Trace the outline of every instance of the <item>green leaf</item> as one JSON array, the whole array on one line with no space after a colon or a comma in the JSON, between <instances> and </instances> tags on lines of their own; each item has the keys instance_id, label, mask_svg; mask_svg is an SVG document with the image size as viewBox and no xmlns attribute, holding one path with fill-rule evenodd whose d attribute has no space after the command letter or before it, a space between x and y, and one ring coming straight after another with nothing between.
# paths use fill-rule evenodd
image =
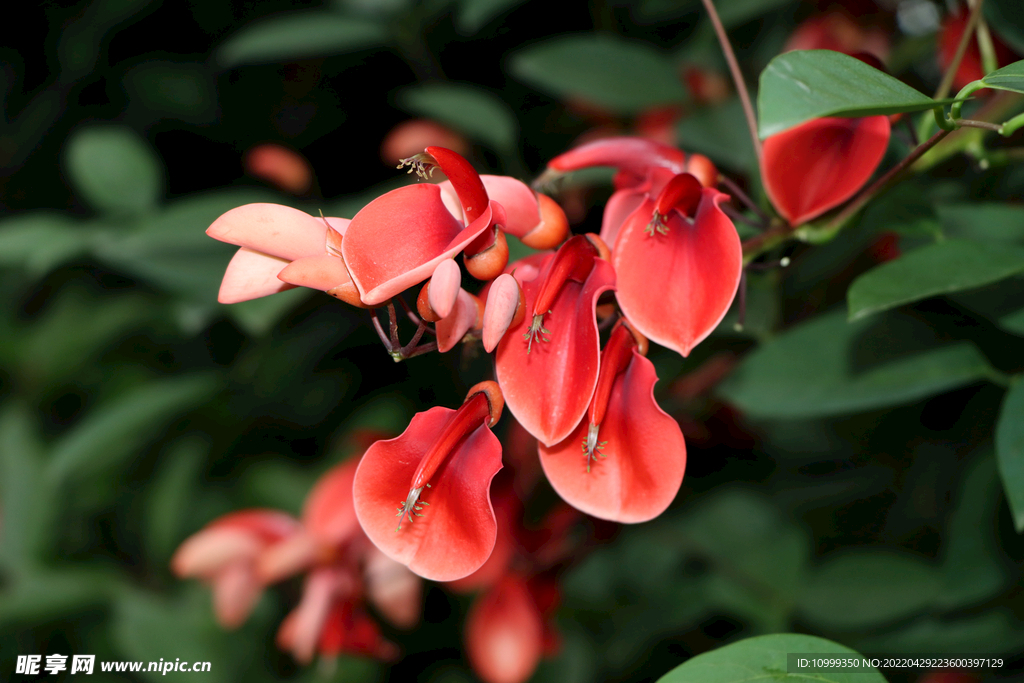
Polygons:
<instances>
[{"instance_id":1,"label":"green leaf","mask_svg":"<svg viewBox=\"0 0 1024 683\"><path fill-rule=\"evenodd\" d=\"M1003 400L995 432L996 454L1000 475L1017 531L1024 532L1024 382L1018 375Z\"/></svg>"},{"instance_id":2,"label":"green leaf","mask_svg":"<svg viewBox=\"0 0 1024 683\"><path fill-rule=\"evenodd\" d=\"M758 96L759 135L763 138L779 133L812 119L830 116L855 117L927 110L951 100L936 101L882 72L853 57L827 50L805 50L784 53L772 59L760 76Z\"/></svg>"},{"instance_id":3,"label":"green leaf","mask_svg":"<svg viewBox=\"0 0 1024 683\"><path fill-rule=\"evenodd\" d=\"M742 106L738 98L733 98L723 104L699 109L693 113L681 119L676 128L680 146L691 152L705 154L717 164L739 171L754 171L757 167L757 161L749 135L739 135L736 131L743 131L746 127Z\"/></svg>"},{"instance_id":4,"label":"green leaf","mask_svg":"<svg viewBox=\"0 0 1024 683\"><path fill-rule=\"evenodd\" d=\"M865 370L855 372L852 357L858 335L867 329L865 322L848 323L840 310L794 327L747 356L736 371L719 388L720 395L754 417L792 419L831 416L904 404L952 389L991 376L993 371L985 359L972 344L963 342L912 354Z\"/></svg>"},{"instance_id":5,"label":"green leaf","mask_svg":"<svg viewBox=\"0 0 1024 683\"><path fill-rule=\"evenodd\" d=\"M799 608L804 618L809 622L826 629L855 629L868 628L900 619L925 609L938 597L941 586L941 577L934 567L920 559L899 553L891 549L856 549L840 552L837 557L830 557L823 566L810 576L799 597Z\"/></svg>"},{"instance_id":6,"label":"green leaf","mask_svg":"<svg viewBox=\"0 0 1024 683\"><path fill-rule=\"evenodd\" d=\"M51 549L53 538L48 523L53 519L58 500L52 489L44 480L44 448L30 413L23 405L7 405L0 415L0 503L2 507L3 532L0 536L0 558L10 567L22 570L39 562L43 553Z\"/></svg>"},{"instance_id":7,"label":"green leaf","mask_svg":"<svg viewBox=\"0 0 1024 683\"><path fill-rule=\"evenodd\" d=\"M886 653L902 656L917 652L960 654L970 652L1015 655L1024 644L1024 630L1020 621L1005 607L1000 606L982 613L958 619L941 619L933 617L926 617L916 620L906 627L895 632L864 639L857 644L863 651Z\"/></svg>"},{"instance_id":8,"label":"green leaf","mask_svg":"<svg viewBox=\"0 0 1024 683\"><path fill-rule=\"evenodd\" d=\"M514 116L508 106L499 98L486 90L470 85L451 83L425 83L400 92L397 100L404 109L445 124L457 131L482 142L499 151L513 150L518 134L518 127Z\"/></svg>"},{"instance_id":9,"label":"green leaf","mask_svg":"<svg viewBox=\"0 0 1024 683\"><path fill-rule=\"evenodd\" d=\"M255 336L262 336L268 333L272 327L300 303L310 297L310 290L306 288L296 288L268 296L262 297L243 302L223 306L224 312L249 334Z\"/></svg>"},{"instance_id":10,"label":"green leaf","mask_svg":"<svg viewBox=\"0 0 1024 683\"><path fill-rule=\"evenodd\" d=\"M775 683L804 683L810 679L818 683L885 683L885 678L875 669L842 670L828 673L788 673L789 654L835 654L857 655L855 651L831 641L812 636L793 634L774 634L745 639L692 658L659 679L657 683L749 683L753 681L771 681Z\"/></svg>"},{"instance_id":11,"label":"green leaf","mask_svg":"<svg viewBox=\"0 0 1024 683\"><path fill-rule=\"evenodd\" d=\"M856 320L872 314L933 296L981 287L1024 271L1024 249L1001 245L993 245L963 240L949 240L917 249L895 260L879 265L857 278L850 287L847 295L850 321Z\"/></svg>"},{"instance_id":12,"label":"green leaf","mask_svg":"<svg viewBox=\"0 0 1024 683\"><path fill-rule=\"evenodd\" d=\"M199 124L213 122L216 115L216 98L213 78L201 64L164 61L147 61L129 70L124 77L124 86L130 97L133 105L138 104L159 117L172 117Z\"/></svg>"},{"instance_id":13,"label":"green leaf","mask_svg":"<svg viewBox=\"0 0 1024 683\"><path fill-rule=\"evenodd\" d=\"M163 191L163 163L147 143L133 130L124 126L98 125L83 128L73 133L67 144L65 162L69 178L76 191L98 211L137 214L142 213L154 207Z\"/></svg>"},{"instance_id":14,"label":"green leaf","mask_svg":"<svg viewBox=\"0 0 1024 683\"><path fill-rule=\"evenodd\" d=\"M185 437L174 442L166 451L159 467L148 484L145 500L145 514L146 532L144 537L149 561L154 565L166 566L176 546L183 540L186 530L185 523L188 519L195 487L200 478L209 446L203 439L196 437Z\"/></svg>"},{"instance_id":15,"label":"green leaf","mask_svg":"<svg viewBox=\"0 0 1024 683\"><path fill-rule=\"evenodd\" d=\"M1009 91L1024 94L1024 60L1013 63L990 73L983 77L982 81L986 86L990 88Z\"/></svg>"},{"instance_id":16,"label":"green leaf","mask_svg":"<svg viewBox=\"0 0 1024 683\"><path fill-rule=\"evenodd\" d=\"M59 570L35 568L8 584L0 595L0 630L14 626L23 628L54 620L68 620L73 615L102 606L108 602L119 587L120 578L109 571L85 567Z\"/></svg>"},{"instance_id":17,"label":"green leaf","mask_svg":"<svg viewBox=\"0 0 1024 683\"><path fill-rule=\"evenodd\" d=\"M380 45L386 41L387 34L382 24L372 20L329 12L310 11L285 14L246 26L226 40L215 52L218 64L229 68L245 64L259 64L292 61L313 57L336 55Z\"/></svg>"},{"instance_id":18,"label":"green leaf","mask_svg":"<svg viewBox=\"0 0 1024 683\"><path fill-rule=\"evenodd\" d=\"M0 265L25 269L31 275L37 277L45 274L55 267L86 252L95 232L85 225L72 221L62 214L38 212L14 217L0 223Z\"/></svg>"},{"instance_id":19,"label":"green leaf","mask_svg":"<svg viewBox=\"0 0 1024 683\"><path fill-rule=\"evenodd\" d=\"M951 609L966 606L986 600L1001 590L1009 579L1005 566L1006 558L996 533L998 526L997 519L1000 511L999 480L995 460L989 452L976 459L966 471L944 539L944 555L942 569L943 585L938 602L942 608Z\"/></svg>"},{"instance_id":20,"label":"green leaf","mask_svg":"<svg viewBox=\"0 0 1024 683\"><path fill-rule=\"evenodd\" d=\"M1003 244L1024 244L1024 231L1020 230L1024 222L1024 207L1007 203L974 201L965 203L945 204L937 204L934 209L948 237Z\"/></svg>"},{"instance_id":21,"label":"green leaf","mask_svg":"<svg viewBox=\"0 0 1024 683\"><path fill-rule=\"evenodd\" d=\"M151 381L125 392L91 412L54 446L47 473L51 481L59 483L72 481L116 465L132 457L147 440L153 438L169 421L206 400L219 388L219 379L209 374L193 374Z\"/></svg>"},{"instance_id":22,"label":"green leaf","mask_svg":"<svg viewBox=\"0 0 1024 683\"><path fill-rule=\"evenodd\" d=\"M1005 41L1018 54L1024 54L1024 20L1021 15L1018 0L987 0L984 4L984 13L989 22L989 27L996 27L999 37Z\"/></svg>"},{"instance_id":23,"label":"green leaf","mask_svg":"<svg viewBox=\"0 0 1024 683\"><path fill-rule=\"evenodd\" d=\"M557 37L518 51L511 57L510 70L514 76L564 99L577 98L622 114L631 114L652 106L685 101L686 93L679 80L672 60L648 43L624 40L603 34L583 34Z\"/></svg>"},{"instance_id":24,"label":"green leaf","mask_svg":"<svg viewBox=\"0 0 1024 683\"><path fill-rule=\"evenodd\" d=\"M460 0L455 15L455 24L460 33L467 35L474 35L485 25L500 15L524 3L526 0Z\"/></svg>"},{"instance_id":25,"label":"green leaf","mask_svg":"<svg viewBox=\"0 0 1024 683\"><path fill-rule=\"evenodd\" d=\"M1024 309L1019 310L999 318L998 325L1008 331L1019 336L1024 336Z\"/></svg>"}]
</instances>

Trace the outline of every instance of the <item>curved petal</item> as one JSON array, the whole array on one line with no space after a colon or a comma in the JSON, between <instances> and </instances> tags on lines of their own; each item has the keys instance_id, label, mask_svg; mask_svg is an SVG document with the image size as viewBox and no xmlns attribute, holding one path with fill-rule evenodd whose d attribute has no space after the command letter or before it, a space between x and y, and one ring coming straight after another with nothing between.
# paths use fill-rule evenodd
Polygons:
<instances>
[{"instance_id":1,"label":"curved petal","mask_svg":"<svg viewBox=\"0 0 1024 683\"><path fill-rule=\"evenodd\" d=\"M224 628L231 629L239 627L251 613L259 599L263 586L256 576L251 562L240 561L232 563L217 574L212 581L214 613L218 623Z\"/></svg>"},{"instance_id":2,"label":"curved petal","mask_svg":"<svg viewBox=\"0 0 1024 683\"><path fill-rule=\"evenodd\" d=\"M766 139L763 148L762 173L766 193L778 212L793 225L802 224L841 204L854 195L870 178L885 154L890 139L890 124L887 115L860 118L823 118L810 121Z\"/></svg>"},{"instance_id":3,"label":"curved petal","mask_svg":"<svg viewBox=\"0 0 1024 683\"><path fill-rule=\"evenodd\" d=\"M435 326L438 351L442 353L449 351L457 345L469 331L476 327L479 315L479 307L475 298L465 290L460 289L454 306L449 315L438 321Z\"/></svg>"},{"instance_id":4,"label":"curved petal","mask_svg":"<svg viewBox=\"0 0 1024 683\"><path fill-rule=\"evenodd\" d=\"M580 146L562 154L549 161L548 168L564 172L595 166L611 166L641 176L645 175L648 169L652 167L668 168L675 174L682 172L686 154L676 148L648 138L632 137L611 137L597 140Z\"/></svg>"},{"instance_id":5,"label":"curved petal","mask_svg":"<svg viewBox=\"0 0 1024 683\"><path fill-rule=\"evenodd\" d=\"M288 265L289 261L242 247L238 250L229 263L222 281L218 296L218 302L225 304L237 303L265 296L294 288L294 285L282 282L277 275Z\"/></svg>"},{"instance_id":6,"label":"curved petal","mask_svg":"<svg viewBox=\"0 0 1024 683\"><path fill-rule=\"evenodd\" d=\"M367 598L390 623L400 628L407 629L412 628L419 621L422 610L423 596L423 581L406 567L388 557L373 546L369 546L365 559L365 577Z\"/></svg>"},{"instance_id":7,"label":"curved petal","mask_svg":"<svg viewBox=\"0 0 1024 683\"><path fill-rule=\"evenodd\" d=\"M461 291L461 271L454 259L448 259L440 262L433 272L428 289L428 301L431 309L441 318L447 317L451 313Z\"/></svg>"},{"instance_id":8,"label":"curved petal","mask_svg":"<svg viewBox=\"0 0 1024 683\"><path fill-rule=\"evenodd\" d=\"M603 213L600 237L607 245L614 245L621 227L627 218L644 202L645 196L644 192L631 189L625 189L614 192L607 202Z\"/></svg>"},{"instance_id":9,"label":"curved petal","mask_svg":"<svg viewBox=\"0 0 1024 683\"><path fill-rule=\"evenodd\" d=\"M489 353L493 351L512 323L521 303L521 290L515 278L506 272L494 279L488 289L482 325L482 339L485 351Z\"/></svg>"},{"instance_id":10,"label":"curved petal","mask_svg":"<svg viewBox=\"0 0 1024 683\"><path fill-rule=\"evenodd\" d=\"M324 254L299 258L288 265L278 274L278 279L289 284L325 291L344 285L351 281L349 274L342 259L332 255Z\"/></svg>"},{"instance_id":11,"label":"curved petal","mask_svg":"<svg viewBox=\"0 0 1024 683\"><path fill-rule=\"evenodd\" d=\"M501 448L497 438L483 425L469 434L448 457L423 491L420 500L430 503L422 513L396 531L398 520L396 509L407 499L411 483L420 463L442 432L454 410L437 407L414 416L406 432L393 440L376 442L364 455L357 470L353 489L356 514L367 536L386 555L403 564L422 577L439 581L451 581L472 573L484 563L494 547L496 535L496 522L489 495L490 481L501 467Z\"/></svg>"},{"instance_id":12,"label":"curved petal","mask_svg":"<svg viewBox=\"0 0 1024 683\"><path fill-rule=\"evenodd\" d=\"M235 208L219 217L206 231L208 235L218 240L291 261L301 257L325 253L327 225L320 219L290 207L269 203L254 203Z\"/></svg>"},{"instance_id":13,"label":"curved petal","mask_svg":"<svg viewBox=\"0 0 1024 683\"><path fill-rule=\"evenodd\" d=\"M533 190L520 180L506 176L484 175L480 177L489 197L503 206L506 212L506 223L504 227L505 232L521 238L538 226L541 220L537 197Z\"/></svg>"},{"instance_id":14,"label":"curved petal","mask_svg":"<svg viewBox=\"0 0 1024 683\"><path fill-rule=\"evenodd\" d=\"M626 317L644 336L685 356L714 329L725 315L737 291L742 271L742 247L735 227L718 205L726 196L710 188L704 188L693 225L674 211L667 219L667 234L648 234L647 228L655 203L648 199L624 224L612 254L617 280L617 299Z\"/></svg>"},{"instance_id":15,"label":"curved petal","mask_svg":"<svg viewBox=\"0 0 1024 683\"><path fill-rule=\"evenodd\" d=\"M208 527L192 535L179 546L171 560L171 568L174 574L181 578L188 577L210 578L231 564L240 560L250 561L255 559L261 549L265 546L256 535L245 530L234 528L212 528Z\"/></svg>"},{"instance_id":16,"label":"curved petal","mask_svg":"<svg viewBox=\"0 0 1024 683\"><path fill-rule=\"evenodd\" d=\"M320 542L333 545L340 545L353 537L360 530L353 503L353 484L359 459L352 458L334 467L322 476L310 491L304 504L302 518L305 528Z\"/></svg>"},{"instance_id":17,"label":"curved petal","mask_svg":"<svg viewBox=\"0 0 1024 683\"><path fill-rule=\"evenodd\" d=\"M467 616L465 628L466 652L473 670L486 683L523 683L530 678L540 660L544 643L544 626L542 618L523 579L511 574L475 601Z\"/></svg>"},{"instance_id":18,"label":"curved petal","mask_svg":"<svg viewBox=\"0 0 1024 683\"><path fill-rule=\"evenodd\" d=\"M541 442L554 445L571 433L586 411L597 383L600 350L596 318L596 303L602 293L615 288L616 276L610 265L596 258L594 267L584 284L569 280L556 297L550 311L543 319L548 340L528 345L526 337L532 321L527 314L517 326L510 328L497 346L495 366L497 380L505 397L506 405L520 423ZM531 311L552 260L548 260L537 278L521 284L524 293L526 310Z\"/></svg>"},{"instance_id":19,"label":"curved petal","mask_svg":"<svg viewBox=\"0 0 1024 683\"><path fill-rule=\"evenodd\" d=\"M599 518L622 523L635 523L649 520L661 514L673 500L681 485L686 464L686 450L683 435L676 421L659 408L652 393L657 379L652 363L635 351L626 371L618 375L613 386L604 420L600 425L597 438L605 445L587 473L587 458L580 446L586 441L589 424L585 418L569 438L552 447L540 446L540 462L553 488L569 504L583 512Z\"/></svg>"},{"instance_id":20,"label":"curved petal","mask_svg":"<svg viewBox=\"0 0 1024 683\"><path fill-rule=\"evenodd\" d=\"M489 204L481 217L465 228L448 210L442 201L440 189L436 185L424 184L403 187L386 193L363 208L352 220L345 234L342 249L344 261L364 303L370 306L379 304L430 276L438 263L454 256L491 226L493 205Z\"/></svg>"}]
</instances>

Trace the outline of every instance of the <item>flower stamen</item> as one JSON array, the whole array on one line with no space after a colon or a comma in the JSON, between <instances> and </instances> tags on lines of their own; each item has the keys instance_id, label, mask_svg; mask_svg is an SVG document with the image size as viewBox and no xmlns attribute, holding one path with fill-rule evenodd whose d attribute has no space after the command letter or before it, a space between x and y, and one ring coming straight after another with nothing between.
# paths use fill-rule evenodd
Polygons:
<instances>
[{"instance_id":1,"label":"flower stamen","mask_svg":"<svg viewBox=\"0 0 1024 683\"><path fill-rule=\"evenodd\" d=\"M586 457L586 472L589 473L591 469L591 462L596 460L597 456L603 458L607 456L599 451L609 442L597 440L600 425L592 423L589 426L587 436L583 442L582 449Z\"/></svg>"},{"instance_id":2,"label":"flower stamen","mask_svg":"<svg viewBox=\"0 0 1024 683\"><path fill-rule=\"evenodd\" d=\"M531 352L533 341L538 341L549 342L550 338L542 335L550 335L550 330L543 327L543 321L544 313L534 315L529 330L523 334L524 339L528 341L528 354Z\"/></svg>"},{"instance_id":3,"label":"flower stamen","mask_svg":"<svg viewBox=\"0 0 1024 683\"><path fill-rule=\"evenodd\" d=\"M406 166L410 166L406 173L414 173L422 179L427 180L439 165L433 156L425 152L416 154L412 156L401 160L396 168L401 169Z\"/></svg>"}]
</instances>

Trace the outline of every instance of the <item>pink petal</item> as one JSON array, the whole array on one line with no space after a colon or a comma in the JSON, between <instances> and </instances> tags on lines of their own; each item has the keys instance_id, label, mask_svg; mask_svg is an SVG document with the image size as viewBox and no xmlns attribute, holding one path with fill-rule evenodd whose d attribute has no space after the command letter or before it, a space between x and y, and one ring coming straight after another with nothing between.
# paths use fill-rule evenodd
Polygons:
<instances>
[{"instance_id":1,"label":"pink petal","mask_svg":"<svg viewBox=\"0 0 1024 683\"><path fill-rule=\"evenodd\" d=\"M281 281L294 285L325 291L349 283L351 279L342 259L333 255L322 254L314 256L308 256L297 259L283 269L277 276Z\"/></svg>"},{"instance_id":2,"label":"pink petal","mask_svg":"<svg viewBox=\"0 0 1024 683\"><path fill-rule=\"evenodd\" d=\"M737 291L742 270L742 247L734 226L717 205L727 196L705 187L693 226L675 211L667 219L667 234L646 234L655 203L649 199L624 223L613 252L613 262L617 278L617 299L626 317L644 336L685 356L714 329L725 315Z\"/></svg>"},{"instance_id":3,"label":"pink petal","mask_svg":"<svg viewBox=\"0 0 1024 683\"><path fill-rule=\"evenodd\" d=\"M288 261L242 247L238 250L227 266L218 295L218 302L225 304L237 303L265 296L294 288L295 286L282 282L277 275L288 265Z\"/></svg>"},{"instance_id":4,"label":"pink petal","mask_svg":"<svg viewBox=\"0 0 1024 683\"><path fill-rule=\"evenodd\" d=\"M431 278L428 290L428 299L431 309L442 318L447 317L452 311L461 290L461 271L457 263L452 258L440 262L435 269Z\"/></svg>"},{"instance_id":5,"label":"pink petal","mask_svg":"<svg viewBox=\"0 0 1024 683\"><path fill-rule=\"evenodd\" d=\"M385 194L364 207L352 220L345 235L342 248L345 263L364 303L370 306L375 306L429 277L440 262L454 256L491 226L492 208L490 204L482 216L464 229L442 202L440 190L434 185L422 184L403 187Z\"/></svg>"},{"instance_id":6,"label":"pink petal","mask_svg":"<svg viewBox=\"0 0 1024 683\"><path fill-rule=\"evenodd\" d=\"M256 576L265 584L274 583L299 573L311 567L319 558L324 549L323 545L307 531L303 530L267 548L260 554L256 563Z\"/></svg>"},{"instance_id":7,"label":"pink petal","mask_svg":"<svg viewBox=\"0 0 1024 683\"><path fill-rule=\"evenodd\" d=\"M219 624L226 629L233 629L239 627L251 613L257 602L262 591L262 585L256 577L251 562L241 561L231 563L213 578L213 594L214 612Z\"/></svg>"},{"instance_id":8,"label":"pink petal","mask_svg":"<svg viewBox=\"0 0 1024 683\"><path fill-rule=\"evenodd\" d=\"M598 440L607 442L587 473L587 458L581 446L586 440L589 423L586 416L571 436L553 447L539 446L540 462L552 486L566 502L583 512L599 518L622 523L635 523L649 520L661 514L673 500L681 485L686 464L686 450L683 435L676 421L659 408L652 393L657 379L652 363L635 351L625 372L618 375L614 383L603 422L599 427Z\"/></svg>"},{"instance_id":9,"label":"pink petal","mask_svg":"<svg viewBox=\"0 0 1024 683\"><path fill-rule=\"evenodd\" d=\"M449 351L457 345L469 331L476 328L479 315L479 308L476 298L461 288L458 293L457 301L451 313L437 322L435 326L438 351L442 353Z\"/></svg>"},{"instance_id":10,"label":"pink petal","mask_svg":"<svg viewBox=\"0 0 1024 683\"><path fill-rule=\"evenodd\" d=\"M508 331L497 347L495 366L497 379L501 387L508 408L522 425L541 442L551 444L559 442L571 433L586 411L597 383L600 350L596 318L596 303L602 293L615 288L615 273L607 262L596 258L594 268L584 284L569 280L556 298L550 312L544 316L544 328L550 331L547 342L534 342L530 348L524 336L531 324L531 316L527 314L521 323ZM549 259L537 279L522 284L527 312L531 311L546 271L553 262Z\"/></svg>"},{"instance_id":11,"label":"pink petal","mask_svg":"<svg viewBox=\"0 0 1024 683\"><path fill-rule=\"evenodd\" d=\"M365 558L365 577L367 598L390 623L400 628L407 629L412 628L419 621L423 606L423 580L403 565L391 559L372 546L367 552Z\"/></svg>"},{"instance_id":12,"label":"pink petal","mask_svg":"<svg viewBox=\"0 0 1024 683\"><path fill-rule=\"evenodd\" d=\"M208 527L189 537L176 551L171 562L172 571L180 578L189 577L211 578L230 564L243 560L248 561L254 560L264 544L256 535L244 530L235 528L212 528Z\"/></svg>"},{"instance_id":13,"label":"pink petal","mask_svg":"<svg viewBox=\"0 0 1024 683\"><path fill-rule=\"evenodd\" d=\"M339 587L338 573L330 569L319 569L310 573L304 585L302 598L299 604L286 618L279 631L277 640L280 647L290 652L299 663L308 664L315 654L318 641Z\"/></svg>"},{"instance_id":14,"label":"pink petal","mask_svg":"<svg viewBox=\"0 0 1024 683\"><path fill-rule=\"evenodd\" d=\"M515 315L520 303L520 289L517 282L513 276L506 273L501 275L492 282L487 294L482 329L484 347L486 352L491 353L508 329Z\"/></svg>"},{"instance_id":15,"label":"pink petal","mask_svg":"<svg viewBox=\"0 0 1024 683\"><path fill-rule=\"evenodd\" d=\"M349 540L359 533L359 526L353 503L353 484L358 463L358 458L352 458L332 468L319 479L306 498L303 510L302 518L305 528L322 544L336 546Z\"/></svg>"},{"instance_id":16,"label":"pink petal","mask_svg":"<svg viewBox=\"0 0 1024 683\"><path fill-rule=\"evenodd\" d=\"M873 116L862 118L824 118L812 120L784 132L768 137L763 145L762 175L766 193L778 212L793 225L800 225L843 203L857 192L872 175L884 156L890 139L890 124L887 116Z\"/></svg>"},{"instance_id":17,"label":"pink petal","mask_svg":"<svg viewBox=\"0 0 1024 683\"><path fill-rule=\"evenodd\" d=\"M304 256L324 254L327 226L322 220L290 207L268 203L254 203L235 208L219 217L207 230L207 234L216 239L291 261Z\"/></svg>"},{"instance_id":18,"label":"pink petal","mask_svg":"<svg viewBox=\"0 0 1024 683\"><path fill-rule=\"evenodd\" d=\"M439 581L451 581L472 573L484 563L494 547L496 535L496 522L489 496L490 481L501 467L501 447L495 436L483 425L472 432L456 447L421 494L420 500L427 502L420 517L406 519L399 531L396 510L408 497L412 480L420 463L442 432L454 410L437 407L414 416L406 432L393 440L376 442L365 454L357 471L353 490L357 515L366 534L381 551L422 577Z\"/></svg>"},{"instance_id":19,"label":"pink petal","mask_svg":"<svg viewBox=\"0 0 1024 683\"><path fill-rule=\"evenodd\" d=\"M601 239L608 245L614 246L620 229L625 220L643 203L646 196L644 192L628 189L615 191L607 202L603 214L600 235Z\"/></svg>"},{"instance_id":20,"label":"pink petal","mask_svg":"<svg viewBox=\"0 0 1024 683\"><path fill-rule=\"evenodd\" d=\"M611 166L643 177L651 167L660 167L669 169L674 174L682 172L686 156L682 151L660 142L646 138L632 137L612 137L601 139L588 143L557 156L548 163L548 168L560 171L570 171L593 166Z\"/></svg>"},{"instance_id":21,"label":"pink petal","mask_svg":"<svg viewBox=\"0 0 1024 683\"><path fill-rule=\"evenodd\" d=\"M521 238L538 226L541 220L537 197L533 190L520 180L506 176L484 175L481 178L490 199L497 202L503 206L506 212L506 223L504 227L505 232Z\"/></svg>"},{"instance_id":22,"label":"pink petal","mask_svg":"<svg viewBox=\"0 0 1024 683\"><path fill-rule=\"evenodd\" d=\"M524 683L534 672L540 660L543 648L544 626L542 618L523 580L519 576L511 575L476 600L467 616L465 630L466 652L474 672L486 683Z\"/></svg>"}]
</instances>

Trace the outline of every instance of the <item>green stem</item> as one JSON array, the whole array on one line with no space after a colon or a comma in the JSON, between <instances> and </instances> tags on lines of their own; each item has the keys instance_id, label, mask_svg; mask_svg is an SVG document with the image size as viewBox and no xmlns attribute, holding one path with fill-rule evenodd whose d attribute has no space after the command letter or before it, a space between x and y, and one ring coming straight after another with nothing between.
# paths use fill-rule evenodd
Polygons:
<instances>
[{"instance_id":1,"label":"green stem","mask_svg":"<svg viewBox=\"0 0 1024 683\"><path fill-rule=\"evenodd\" d=\"M955 75L959 68L975 29L979 22L982 2L977 2L973 8L955 53L954 58L944 74L939 87L935 94L933 99L943 99L947 96L951 89Z\"/></svg>"},{"instance_id":2,"label":"green stem","mask_svg":"<svg viewBox=\"0 0 1024 683\"><path fill-rule=\"evenodd\" d=\"M977 35L977 39L982 60L982 65L984 73L988 74L999 68L998 62L996 58L994 44L986 22L981 12L981 8L984 0L967 0L972 8L972 14L977 14L978 18L975 31Z\"/></svg>"}]
</instances>

